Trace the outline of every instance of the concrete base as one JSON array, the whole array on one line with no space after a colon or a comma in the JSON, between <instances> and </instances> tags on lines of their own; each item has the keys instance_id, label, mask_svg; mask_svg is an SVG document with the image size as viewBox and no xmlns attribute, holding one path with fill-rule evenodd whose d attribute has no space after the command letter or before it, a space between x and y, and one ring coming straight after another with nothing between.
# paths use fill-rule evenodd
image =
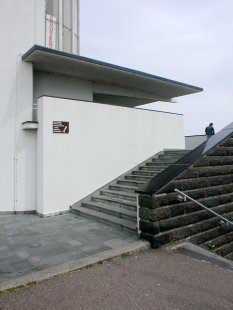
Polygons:
<instances>
[{"instance_id":1,"label":"concrete base","mask_svg":"<svg viewBox=\"0 0 233 310\"><path fill-rule=\"evenodd\" d=\"M187 242L183 242L168 247L168 250L175 251L181 254L192 257L199 260L207 262L225 269L233 271L233 262L211 252L191 243Z\"/></svg>"}]
</instances>

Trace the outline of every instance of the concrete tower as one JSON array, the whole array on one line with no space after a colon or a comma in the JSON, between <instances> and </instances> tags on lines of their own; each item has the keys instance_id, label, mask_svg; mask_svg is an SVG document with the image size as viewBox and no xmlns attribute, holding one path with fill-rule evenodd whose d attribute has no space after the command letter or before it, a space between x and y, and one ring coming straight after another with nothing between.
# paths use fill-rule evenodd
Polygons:
<instances>
[{"instance_id":1,"label":"concrete tower","mask_svg":"<svg viewBox=\"0 0 233 310\"><path fill-rule=\"evenodd\" d=\"M48 47L61 50L62 51L77 54L79 54L79 0L45 0L45 13L46 43L44 44Z\"/></svg>"}]
</instances>

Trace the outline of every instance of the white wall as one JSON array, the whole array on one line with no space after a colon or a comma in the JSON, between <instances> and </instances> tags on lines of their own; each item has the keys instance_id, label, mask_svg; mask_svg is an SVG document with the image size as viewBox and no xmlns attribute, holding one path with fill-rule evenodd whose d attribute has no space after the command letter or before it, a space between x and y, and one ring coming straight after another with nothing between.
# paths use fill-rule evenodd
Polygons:
<instances>
[{"instance_id":1,"label":"white wall","mask_svg":"<svg viewBox=\"0 0 233 310\"><path fill-rule=\"evenodd\" d=\"M184 148L183 117L180 115L144 110L111 106L87 102L55 98L41 97L38 103L38 119L39 123L37 151L38 183L37 191L38 199L38 213L47 214L67 210L71 205L154 154L165 148ZM56 134L52 132L52 121L70 121L70 134Z\"/></svg>"},{"instance_id":2,"label":"white wall","mask_svg":"<svg viewBox=\"0 0 233 310\"><path fill-rule=\"evenodd\" d=\"M35 111L34 115L34 119L37 119L36 113L37 107L37 99L42 96L56 96L54 97L73 99L80 100L93 101L93 86L92 82L78 79L71 77L48 73L42 72L35 72L34 75L34 99L33 97Z\"/></svg>"},{"instance_id":3,"label":"white wall","mask_svg":"<svg viewBox=\"0 0 233 310\"><path fill-rule=\"evenodd\" d=\"M27 133L21 130L21 122L32 119L32 65L23 63L20 56L35 44L44 44L44 4L44 0L22 0L18 1L14 0L7 1L1 1L0 20L0 40L1 44L0 55L0 83L1 87L0 106L0 143L1 147L0 164L0 211L11 211L30 210L36 208L36 174L35 176L36 149L35 134L31 133Z\"/></svg>"}]
</instances>

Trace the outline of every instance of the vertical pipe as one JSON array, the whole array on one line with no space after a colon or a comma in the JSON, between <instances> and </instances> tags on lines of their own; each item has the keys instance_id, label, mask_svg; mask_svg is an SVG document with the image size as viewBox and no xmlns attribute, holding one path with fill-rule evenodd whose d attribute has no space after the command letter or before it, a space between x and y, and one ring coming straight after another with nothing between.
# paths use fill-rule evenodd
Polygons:
<instances>
[{"instance_id":1,"label":"vertical pipe","mask_svg":"<svg viewBox=\"0 0 233 310\"><path fill-rule=\"evenodd\" d=\"M139 199L139 194L136 194L137 204L137 231L139 236L141 232L140 228L139 224L140 226L139 208L140 210Z\"/></svg>"},{"instance_id":2,"label":"vertical pipe","mask_svg":"<svg viewBox=\"0 0 233 310\"><path fill-rule=\"evenodd\" d=\"M20 64L22 54L18 54L20 55L17 55L16 64L16 72L15 91L15 130L14 145L15 143L14 150L14 178L13 183L14 191L14 195L13 210L15 214L17 212L18 200L18 159L17 155L18 151L17 134L18 127L17 129L18 111L18 101L19 91L19 87L18 83L19 83L18 71L19 67L19 62Z\"/></svg>"}]
</instances>

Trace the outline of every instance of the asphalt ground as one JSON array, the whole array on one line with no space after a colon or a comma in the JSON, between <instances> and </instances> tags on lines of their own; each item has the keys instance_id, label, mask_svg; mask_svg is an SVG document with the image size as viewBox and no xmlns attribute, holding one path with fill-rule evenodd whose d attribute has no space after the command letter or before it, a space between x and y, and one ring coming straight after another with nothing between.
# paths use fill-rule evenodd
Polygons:
<instances>
[{"instance_id":1,"label":"asphalt ground","mask_svg":"<svg viewBox=\"0 0 233 310\"><path fill-rule=\"evenodd\" d=\"M149 250L144 252L121 256L94 266L49 279L15 291L0 296L0 309L21 310L47 309L92 310L125 309L129 310L146 309L165 310L169 309L222 310L233 310L233 272L210 263L177 253L165 250Z\"/></svg>"}]
</instances>

